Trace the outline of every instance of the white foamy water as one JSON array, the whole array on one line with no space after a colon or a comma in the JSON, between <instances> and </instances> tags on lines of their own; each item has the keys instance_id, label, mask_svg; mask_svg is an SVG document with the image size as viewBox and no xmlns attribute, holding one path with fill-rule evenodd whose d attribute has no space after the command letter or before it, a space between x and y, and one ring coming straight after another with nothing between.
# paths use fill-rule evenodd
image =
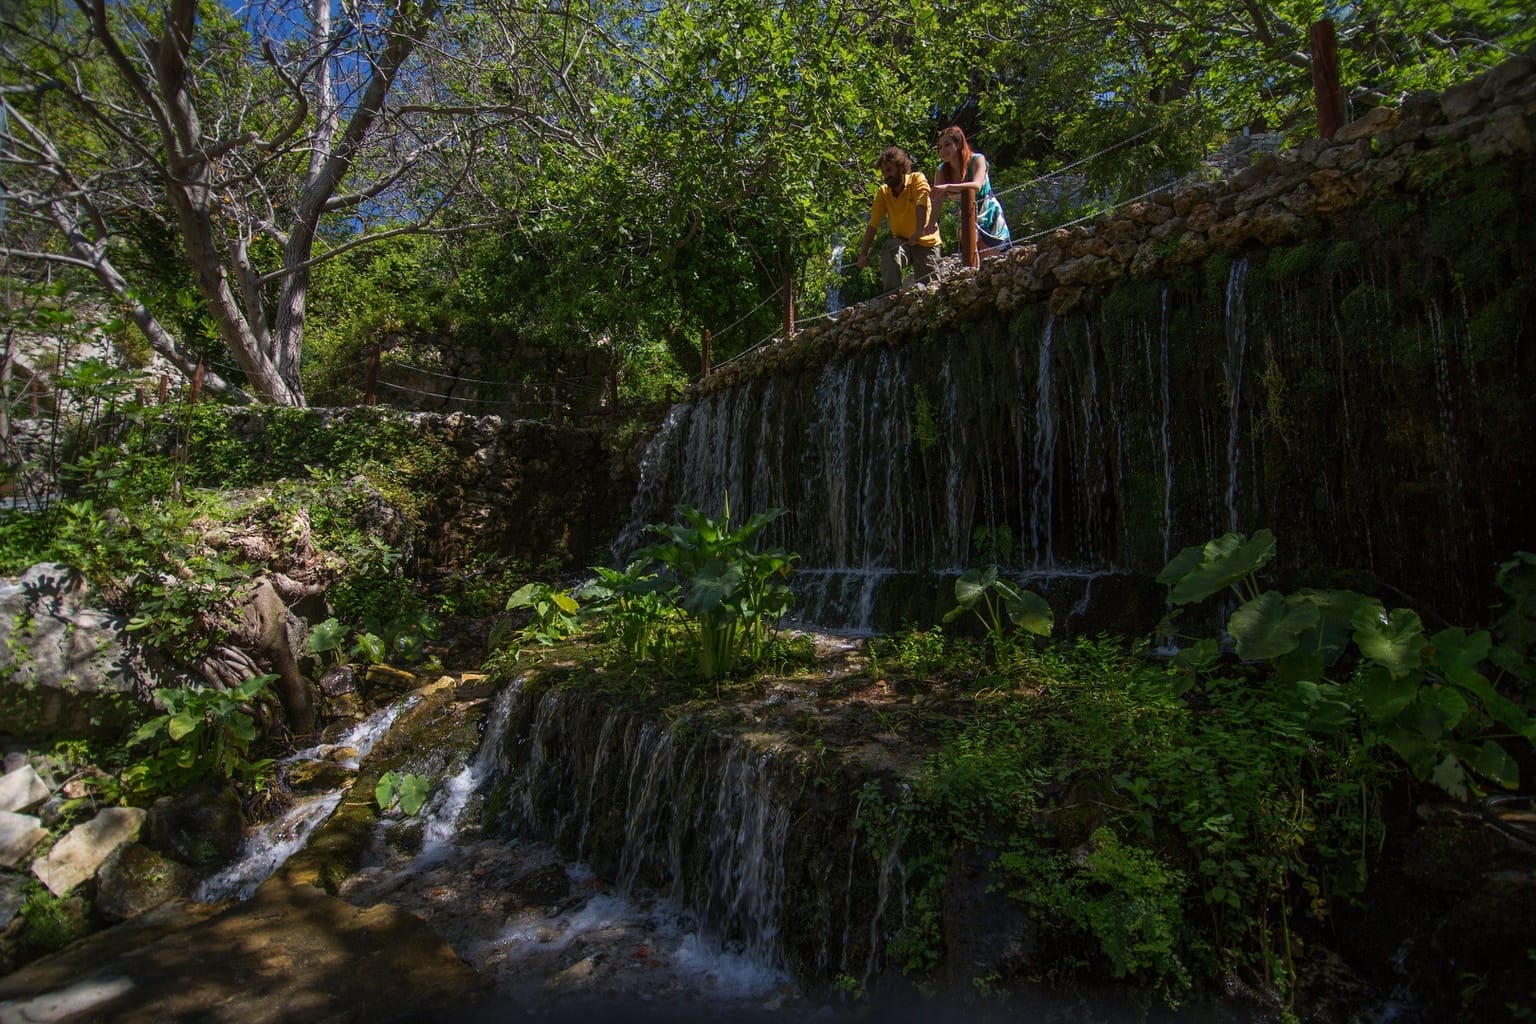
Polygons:
<instances>
[{"instance_id":1,"label":"white foamy water","mask_svg":"<svg viewBox=\"0 0 1536 1024\"><path fill-rule=\"evenodd\" d=\"M192 897L201 902L214 902L232 897L246 899L295 853L302 849L315 829L328 820L349 788L349 784L336 790L302 799L281 816L258 826L246 835L236 861L199 883ZM318 745L295 752L282 759L280 764L333 759L338 765L354 771L405 710L420 702L422 696L414 694L372 714L348 730L334 743ZM345 751L339 758L333 755Z\"/></svg>"},{"instance_id":2,"label":"white foamy water","mask_svg":"<svg viewBox=\"0 0 1536 1024\"><path fill-rule=\"evenodd\" d=\"M356 771L362 759L368 755L376 744L389 730L402 713L420 702L422 696L414 694L375 712L352 727L333 743L321 744L297 751L282 759L279 763L286 764L302 761L328 760L337 751L350 751L341 757L335 759L338 765Z\"/></svg>"},{"instance_id":3,"label":"white foamy water","mask_svg":"<svg viewBox=\"0 0 1536 1024\"><path fill-rule=\"evenodd\" d=\"M243 841L240 855L235 862L200 883L194 893L194 898L201 902L213 902L232 897L246 899L291 856L303 847L313 830L333 813L346 791L342 789L299 801L283 815L258 827Z\"/></svg>"},{"instance_id":4,"label":"white foamy water","mask_svg":"<svg viewBox=\"0 0 1536 1024\"><path fill-rule=\"evenodd\" d=\"M761 958L724 945L700 931L697 919L670 900L643 889L625 897L577 864L566 869L575 889L597 887L597 893L551 915L544 911L515 916L494 937L472 944L460 953L478 968L501 979L526 1005L536 1006L553 994L572 990L629 992L644 1000L648 994L671 1005L705 1004L743 1009L770 1001L796 998L793 982L785 972L766 965Z\"/></svg>"}]
</instances>

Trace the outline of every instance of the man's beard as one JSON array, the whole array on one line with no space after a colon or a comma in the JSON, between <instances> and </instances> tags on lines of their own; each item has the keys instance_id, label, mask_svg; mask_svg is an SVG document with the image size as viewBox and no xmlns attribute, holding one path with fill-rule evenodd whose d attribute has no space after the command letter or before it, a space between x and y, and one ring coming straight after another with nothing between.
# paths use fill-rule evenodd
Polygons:
<instances>
[{"instance_id":1,"label":"man's beard","mask_svg":"<svg viewBox=\"0 0 1536 1024\"><path fill-rule=\"evenodd\" d=\"M904 184L905 176L898 174L893 175L885 175L884 180L885 184L894 192L898 193Z\"/></svg>"}]
</instances>

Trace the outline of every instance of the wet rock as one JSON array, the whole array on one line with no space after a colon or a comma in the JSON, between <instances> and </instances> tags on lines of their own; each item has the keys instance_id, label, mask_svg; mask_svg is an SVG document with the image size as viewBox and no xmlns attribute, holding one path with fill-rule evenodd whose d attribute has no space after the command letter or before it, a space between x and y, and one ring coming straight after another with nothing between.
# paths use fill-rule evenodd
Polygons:
<instances>
[{"instance_id":1,"label":"wet rock","mask_svg":"<svg viewBox=\"0 0 1536 1024\"><path fill-rule=\"evenodd\" d=\"M16 917L25 901L26 878L20 874L6 873L0 875L0 933L4 932Z\"/></svg>"},{"instance_id":2,"label":"wet rock","mask_svg":"<svg viewBox=\"0 0 1536 1024\"><path fill-rule=\"evenodd\" d=\"M942 969L943 985L952 992L970 991L978 978L1015 979L1023 976L1035 954L1039 928L1026 910L1003 891L1004 877L994 868L997 852L984 846L967 845L958 851L950 867L945 888L942 918L945 946Z\"/></svg>"},{"instance_id":3,"label":"wet rock","mask_svg":"<svg viewBox=\"0 0 1536 1024\"><path fill-rule=\"evenodd\" d=\"M510 891L526 903L540 905L553 905L564 901L570 896L571 888L569 877L561 864L550 864L527 873L513 881L509 887Z\"/></svg>"},{"instance_id":4,"label":"wet rock","mask_svg":"<svg viewBox=\"0 0 1536 1024\"><path fill-rule=\"evenodd\" d=\"M356 775L356 771L331 761L298 761L288 766L285 775L286 781L290 788L299 793L317 793L336 789L350 782Z\"/></svg>"},{"instance_id":5,"label":"wet rock","mask_svg":"<svg viewBox=\"0 0 1536 1024\"><path fill-rule=\"evenodd\" d=\"M226 1024L275 1024L287 1021L340 1021L399 1022L459 1019L467 1007L487 995L488 983L455 955L422 921L387 904L360 909L310 887L267 884L250 900L219 911L179 899L75 943L59 953L0 978L0 998L19 1019L111 1020L117 1024L164 1024L217 1020ZM62 1004L70 1009L68 1017L43 1016ZM507 1020L522 1019L513 1007Z\"/></svg>"},{"instance_id":6,"label":"wet rock","mask_svg":"<svg viewBox=\"0 0 1536 1024\"><path fill-rule=\"evenodd\" d=\"M147 815L143 808L105 808L89 821L74 828L48 852L47 856L33 862L32 871L55 896L65 896L79 884L93 877L106 859L120 846L137 838Z\"/></svg>"},{"instance_id":7,"label":"wet rock","mask_svg":"<svg viewBox=\"0 0 1536 1024\"><path fill-rule=\"evenodd\" d=\"M188 895L194 880L194 873L186 866L165 858L139 843L127 843L117 849L102 865L97 877L96 907L109 919L122 920L132 918L173 898Z\"/></svg>"},{"instance_id":8,"label":"wet rock","mask_svg":"<svg viewBox=\"0 0 1536 1024\"><path fill-rule=\"evenodd\" d=\"M357 693L359 686L359 672L357 666L350 664L341 664L326 671L320 676L319 683L320 688L327 697L333 698L345 694Z\"/></svg>"},{"instance_id":9,"label":"wet rock","mask_svg":"<svg viewBox=\"0 0 1536 1024\"><path fill-rule=\"evenodd\" d=\"M245 826L238 796L232 788L210 781L188 789L177 795L158 798L150 808L146 826L146 846L172 859L195 867L233 858L239 850Z\"/></svg>"},{"instance_id":10,"label":"wet rock","mask_svg":"<svg viewBox=\"0 0 1536 1024\"><path fill-rule=\"evenodd\" d=\"M552 991L562 991L585 988L591 983L597 967L596 957L588 956L577 962L550 978L545 984L546 989Z\"/></svg>"}]
</instances>

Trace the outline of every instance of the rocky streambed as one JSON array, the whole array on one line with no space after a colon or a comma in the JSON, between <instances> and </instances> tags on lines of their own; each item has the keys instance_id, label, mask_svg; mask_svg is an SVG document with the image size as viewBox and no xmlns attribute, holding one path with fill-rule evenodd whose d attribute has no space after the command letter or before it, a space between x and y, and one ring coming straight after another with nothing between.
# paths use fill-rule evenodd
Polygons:
<instances>
[{"instance_id":1,"label":"rocky streambed","mask_svg":"<svg viewBox=\"0 0 1536 1024\"><path fill-rule=\"evenodd\" d=\"M920 853L893 812L914 769L991 696L974 686L920 685L885 677L864 642L822 637L813 666L715 695L659 694L596 662L554 658L494 676L444 677L395 698L388 725L360 747L341 742L311 751L287 773L312 801L335 793L334 810L269 877L229 874L212 903L173 899L0 979L0 1021L319 1021L753 1018L796 1021L850 1017L971 1019L992 1014L1061 1022L1141 1019L1145 1007L1112 991L1065 993L1025 981L1040 952L1037 925L998 888L986 843L967 844L948 866L941 906L924 908L907 882ZM1508 912L1531 899L1536 848L1464 807L1419 804L1402 810L1416 822L1414 839L1381 867L1381 891L1338 919L1334 944L1309 943L1294 1004L1308 1021L1434 1021L1470 969L1499 994L1519 984L1519 967L1504 964L1530 941L1531 915ZM1282 1018L1264 993L1235 986L1183 1008L1177 1020L1256 1021ZM897 968L891 942L923 913L937 913L938 961L911 980ZM379 813L372 790L384 771L422 773L433 783L420 814ZM1012 978L1011 1000L987 987Z\"/></svg>"}]
</instances>

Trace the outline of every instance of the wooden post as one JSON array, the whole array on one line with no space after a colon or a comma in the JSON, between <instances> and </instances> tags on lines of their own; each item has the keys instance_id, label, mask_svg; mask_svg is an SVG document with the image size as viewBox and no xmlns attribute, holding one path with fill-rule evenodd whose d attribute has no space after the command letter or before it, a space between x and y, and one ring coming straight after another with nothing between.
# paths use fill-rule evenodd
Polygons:
<instances>
[{"instance_id":1,"label":"wooden post","mask_svg":"<svg viewBox=\"0 0 1536 1024\"><path fill-rule=\"evenodd\" d=\"M34 374L29 381L30 416L34 419L38 417L40 404L39 393L39 382L38 377Z\"/></svg>"},{"instance_id":2,"label":"wooden post","mask_svg":"<svg viewBox=\"0 0 1536 1024\"><path fill-rule=\"evenodd\" d=\"M199 400L206 372L206 365L200 356L191 381L188 400L189 405L194 405Z\"/></svg>"},{"instance_id":3,"label":"wooden post","mask_svg":"<svg viewBox=\"0 0 1536 1024\"><path fill-rule=\"evenodd\" d=\"M168 395L169 379L168 375L162 374L159 379L158 394L158 404L163 405L166 403Z\"/></svg>"},{"instance_id":4,"label":"wooden post","mask_svg":"<svg viewBox=\"0 0 1536 1024\"><path fill-rule=\"evenodd\" d=\"M375 340L371 348L368 366L365 381L365 405L372 406L377 402L376 388L381 358L382 345L380 340Z\"/></svg>"},{"instance_id":5,"label":"wooden post","mask_svg":"<svg viewBox=\"0 0 1536 1024\"><path fill-rule=\"evenodd\" d=\"M972 190L962 190L959 223L960 246L963 265L970 268L979 268L978 241L976 215L976 193Z\"/></svg>"},{"instance_id":6,"label":"wooden post","mask_svg":"<svg viewBox=\"0 0 1536 1024\"><path fill-rule=\"evenodd\" d=\"M1340 86L1337 42L1334 23L1329 18L1313 23L1310 30L1313 81L1317 107L1319 137L1330 141L1344 122L1344 97Z\"/></svg>"},{"instance_id":7,"label":"wooden post","mask_svg":"<svg viewBox=\"0 0 1536 1024\"><path fill-rule=\"evenodd\" d=\"M784 326L784 337L786 341L790 340L794 337L795 317L794 292L794 282L792 272L785 269L782 279L782 290L784 298L783 316Z\"/></svg>"},{"instance_id":8,"label":"wooden post","mask_svg":"<svg viewBox=\"0 0 1536 1024\"><path fill-rule=\"evenodd\" d=\"M563 425L563 409L564 373L563 369L556 369L554 376L553 385L552 425L558 428Z\"/></svg>"},{"instance_id":9,"label":"wooden post","mask_svg":"<svg viewBox=\"0 0 1536 1024\"><path fill-rule=\"evenodd\" d=\"M712 332L707 329L703 333L701 344L701 377L706 378L710 375L712 363Z\"/></svg>"}]
</instances>

